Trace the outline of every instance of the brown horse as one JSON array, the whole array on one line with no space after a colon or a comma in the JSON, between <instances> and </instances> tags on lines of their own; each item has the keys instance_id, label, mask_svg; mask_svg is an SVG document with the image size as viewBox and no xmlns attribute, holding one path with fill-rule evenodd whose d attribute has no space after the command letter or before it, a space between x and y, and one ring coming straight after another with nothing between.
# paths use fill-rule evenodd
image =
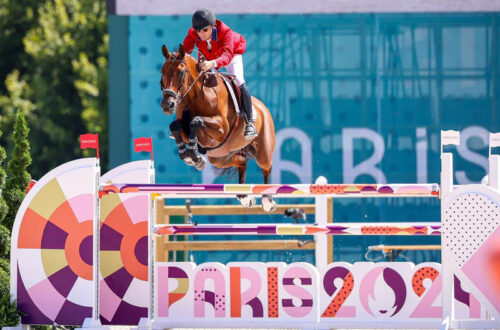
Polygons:
<instances>
[{"instance_id":1,"label":"brown horse","mask_svg":"<svg viewBox=\"0 0 500 330\"><path fill-rule=\"evenodd\" d=\"M207 163L200 151L206 151L210 164L219 169L228 169L234 167L238 170L240 184L245 183L247 162L250 157L254 158L262 171L265 185L269 183L273 154L275 146L275 133L273 120L267 107L257 98L252 97L252 104L256 112L256 118L255 125L259 135L252 140L245 140L243 133L245 123L237 115L235 106L220 74L216 72L204 72L199 70L199 62L191 56L185 53L184 48L180 44L178 53L170 53L164 44L162 50L165 60L161 70L161 86L163 95L161 106L165 114L170 115L176 112L176 120L171 123L170 128L178 146L180 158L188 164L202 171ZM264 210L270 212L276 208L276 204L270 195L262 195L262 205ZM238 195L238 199L244 206L249 207L255 204L254 196Z\"/></svg>"}]
</instances>

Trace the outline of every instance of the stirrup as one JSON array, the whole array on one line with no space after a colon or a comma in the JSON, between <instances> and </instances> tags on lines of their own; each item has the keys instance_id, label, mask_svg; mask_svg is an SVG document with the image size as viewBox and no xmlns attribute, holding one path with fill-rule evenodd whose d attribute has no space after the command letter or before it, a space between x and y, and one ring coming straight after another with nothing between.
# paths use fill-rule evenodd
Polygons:
<instances>
[{"instance_id":1,"label":"stirrup","mask_svg":"<svg viewBox=\"0 0 500 330\"><path fill-rule=\"evenodd\" d=\"M244 136L245 140L248 140L257 137L257 131L253 122L249 122L248 124L247 122L244 132Z\"/></svg>"}]
</instances>

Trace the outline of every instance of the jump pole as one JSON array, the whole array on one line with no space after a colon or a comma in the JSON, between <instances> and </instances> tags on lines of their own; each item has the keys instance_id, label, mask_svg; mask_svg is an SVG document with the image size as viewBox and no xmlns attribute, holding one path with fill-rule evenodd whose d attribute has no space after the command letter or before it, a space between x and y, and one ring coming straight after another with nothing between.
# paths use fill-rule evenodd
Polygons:
<instances>
[{"instance_id":1,"label":"jump pole","mask_svg":"<svg viewBox=\"0 0 500 330\"><path fill-rule=\"evenodd\" d=\"M257 184L253 185L237 184L110 184L100 186L100 196L111 193L146 193L163 195L164 198L214 198L233 197L244 194L257 196L270 195L274 197L287 198L304 198L320 196L340 198L341 197L352 198L358 197L363 198L386 197L439 197L440 188L438 184L294 184Z\"/></svg>"},{"instance_id":2,"label":"jump pole","mask_svg":"<svg viewBox=\"0 0 500 330\"><path fill-rule=\"evenodd\" d=\"M336 223L332 225L305 225L299 224L295 225L283 224L206 224L200 225L182 224L159 226L154 229L154 234L159 235L275 235L316 235L320 236L335 235L353 235L368 236L372 235L381 236L420 236L424 235L441 236L441 223L413 223L383 223L373 224L361 223L357 224L349 223Z\"/></svg>"}]
</instances>

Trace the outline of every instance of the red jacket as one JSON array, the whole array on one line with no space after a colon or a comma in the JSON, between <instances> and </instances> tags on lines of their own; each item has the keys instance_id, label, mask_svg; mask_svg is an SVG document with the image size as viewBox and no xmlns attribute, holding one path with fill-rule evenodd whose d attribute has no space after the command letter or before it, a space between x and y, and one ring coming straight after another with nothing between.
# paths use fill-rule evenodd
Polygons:
<instances>
[{"instance_id":1,"label":"red jacket","mask_svg":"<svg viewBox=\"0 0 500 330\"><path fill-rule=\"evenodd\" d=\"M217 69L228 65L236 54L243 54L246 48L246 41L243 36L233 31L223 22L217 19L216 22L216 30L213 31L211 43L212 45L212 51L208 50L206 41L201 41L193 27L188 30L188 34L184 40L183 45L186 52L190 54L193 50L195 45L202 54L209 60L215 60L217 64Z\"/></svg>"}]
</instances>

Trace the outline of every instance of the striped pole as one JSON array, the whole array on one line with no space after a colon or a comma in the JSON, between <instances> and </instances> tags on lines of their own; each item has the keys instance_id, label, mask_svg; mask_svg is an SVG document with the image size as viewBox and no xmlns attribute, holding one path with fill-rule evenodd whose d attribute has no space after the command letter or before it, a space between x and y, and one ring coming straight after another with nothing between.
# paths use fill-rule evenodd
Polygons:
<instances>
[{"instance_id":1,"label":"striped pole","mask_svg":"<svg viewBox=\"0 0 500 330\"><path fill-rule=\"evenodd\" d=\"M439 222L434 223L383 223L373 224L361 223L357 224L349 223L339 223L330 225L274 224L207 224L197 225L185 224L157 226L154 231L157 235L383 235L399 236L404 235L441 235L441 226Z\"/></svg>"},{"instance_id":2,"label":"striped pole","mask_svg":"<svg viewBox=\"0 0 500 330\"><path fill-rule=\"evenodd\" d=\"M439 184L326 184L322 185L316 184L202 184L109 184L100 187L100 196L112 193L152 193L165 195L175 197L190 196L203 197L230 196L246 194L247 195L273 195L279 197L329 196L336 197L439 197Z\"/></svg>"}]
</instances>

